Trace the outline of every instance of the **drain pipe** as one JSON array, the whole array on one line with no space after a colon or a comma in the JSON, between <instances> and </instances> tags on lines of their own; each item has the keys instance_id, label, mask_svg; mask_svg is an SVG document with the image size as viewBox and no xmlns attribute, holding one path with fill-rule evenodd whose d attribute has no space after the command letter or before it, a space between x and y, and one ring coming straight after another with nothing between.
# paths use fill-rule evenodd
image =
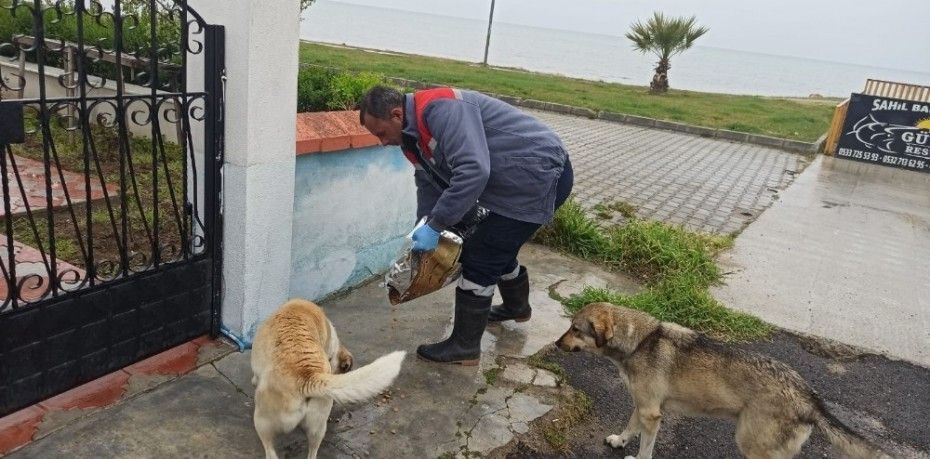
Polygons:
<instances>
[{"instance_id":1,"label":"drain pipe","mask_svg":"<svg viewBox=\"0 0 930 459\"><path fill-rule=\"evenodd\" d=\"M220 333L227 338L233 342L238 347L238 351L242 352L251 348L251 343L239 338L228 329L225 325L220 325Z\"/></svg>"}]
</instances>

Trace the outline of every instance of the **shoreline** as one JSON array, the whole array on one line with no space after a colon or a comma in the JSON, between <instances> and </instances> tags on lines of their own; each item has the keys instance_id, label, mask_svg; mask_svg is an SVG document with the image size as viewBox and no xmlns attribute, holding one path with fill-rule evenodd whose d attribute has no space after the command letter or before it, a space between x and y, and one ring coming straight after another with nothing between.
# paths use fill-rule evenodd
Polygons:
<instances>
[{"instance_id":1,"label":"shoreline","mask_svg":"<svg viewBox=\"0 0 930 459\"><path fill-rule=\"evenodd\" d=\"M595 80L556 73L532 70L520 67L494 65L490 64L486 67L477 62L452 58L436 55L426 55L393 50L350 45L343 43L337 43L305 39L301 38L301 44L309 44L341 49L359 51L381 55L402 57L435 59L473 66L479 68L484 68L501 71L521 73L545 77L553 77L581 82L610 85L619 85L647 90L649 86L618 82L610 82L602 80ZM706 91L675 88L676 91L686 93L710 94L726 96L755 97L780 100L788 100L803 103L821 104L834 106L847 98L839 96L828 96L813 94L809 96L768 95ZM745 52L737 50L731 50L735 52ZM852 65L848 64L839 63L843 65Z\"/></svg>"}]
</instances>

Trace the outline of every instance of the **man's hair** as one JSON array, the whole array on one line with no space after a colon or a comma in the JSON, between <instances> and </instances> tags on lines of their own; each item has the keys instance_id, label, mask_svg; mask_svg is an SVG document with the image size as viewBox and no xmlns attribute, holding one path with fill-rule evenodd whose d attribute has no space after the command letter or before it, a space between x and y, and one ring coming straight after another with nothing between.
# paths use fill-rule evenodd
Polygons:
<instances>
[{"instance_id":1,"label":"man's hair","mask_svg":"<svg viewBox=\"0 0 930 459\"><path fill-rule=\"evenodd\" d=\"M364 119L366 114L382 120L389 119L391 110L404 105L404 95L400 92L390 87L378 85L373 87L364 95L359 103L360 115L360 123L364 124Z\"/></svg>"}]
</instances>

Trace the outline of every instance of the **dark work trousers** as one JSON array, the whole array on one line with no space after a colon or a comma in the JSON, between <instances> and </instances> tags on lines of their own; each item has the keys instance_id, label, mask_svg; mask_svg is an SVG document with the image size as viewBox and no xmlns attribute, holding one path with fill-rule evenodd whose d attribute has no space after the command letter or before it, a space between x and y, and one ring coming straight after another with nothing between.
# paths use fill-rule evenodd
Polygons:
<instances>
[{"instance_id":1,"label":"dark work trousers","mask_svg":"<svg viewBox=\"0 0 930 459\"><path fill-rule=\"evenodd\" d=\"M474 233L465 240L460 260L462 265L462 277L466 280L481 286L494 286L503 274L513 272L518 265L517 256L521 246L529 240L541 225L508 218L491 212L484 220L479 223ZM555 208L560 207L567 199L573 187L573 171L570 161L567 159L557 185Z\"/></svg>"}]
</instances>

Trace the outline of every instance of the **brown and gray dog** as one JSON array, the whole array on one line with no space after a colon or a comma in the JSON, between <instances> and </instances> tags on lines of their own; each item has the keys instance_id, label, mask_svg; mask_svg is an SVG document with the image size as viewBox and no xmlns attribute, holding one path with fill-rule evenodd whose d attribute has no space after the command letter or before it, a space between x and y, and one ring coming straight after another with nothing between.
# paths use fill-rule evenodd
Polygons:
<instances>
[{"instance_id":1,"label":"brown and gray dog","mask_svg":"<svg viewBox=\"0 0 930 459\"><path fill-rule=\"evenodd\" d=\"M586 306L573 317L571 327L555 344L564 351L586 351L606 356L616 364L633 398L634 408L627 426L619 435L610 435L604 440L613 448L622 448L637 435L642 436L637 459L651 459L662 414L677 414L695 416L723 416L737 419L736 444L746 458L792 458L799 452L815 426L824 432L831 443L851 458L883 458L888 457L829 414L812 388L790 366L759 354L730 347L674 323L662 322L646 313L606 303L594 303Z\"/></svg>"},{"instance_id":2,"label":"brown and gray dog","mask_svg":"<svg viewBox=\"0 0 930 459\"><path fill-rule=\"evenodd\" d=\"M335 329L320 307L310 301L295 299L283 305L259 327L253 345L251 359L255 397L254 425L265 450L266 459L275 459L274 439L277 434L290 432L301 423L307 436L309 446L308 459L315 459L327 427L327 421L334 401L346 403L362 401L372 397L389 387L398 375L405 356L404 351L395 351L379 358L367 365L352 371L353 357L340 342Z\"/></svg>"}]
</instances>

